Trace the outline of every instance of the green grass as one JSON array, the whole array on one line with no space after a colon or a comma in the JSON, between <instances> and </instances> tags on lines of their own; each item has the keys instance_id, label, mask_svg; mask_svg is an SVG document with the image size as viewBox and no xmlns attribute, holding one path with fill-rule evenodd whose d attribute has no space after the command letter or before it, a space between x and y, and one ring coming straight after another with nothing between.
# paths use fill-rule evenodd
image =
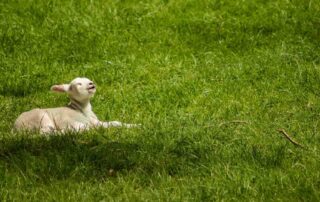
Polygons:
<instances>
[{"instance_id":1,"label":"green grass","mask_svg":"<svg viewBox=\"0 0 320 202\"><path fill-rule=\"evenodd\" d=\"M122 0L73 1L1 0L0 5L0 117L0 201L229 201L320 201L320 146L320 2L316 0L267 1L255 0L238 1L198 0L154 0L150 1ZM98 83L98 91L93 101L94 110L101 120L115 120L144 124L140 129L113 129L92 131L85 133L46 137L36 134L11 134L12 123L19 114L32 108L62 106L68 101L66 96L49 92L51 85L70 81L76 76L85 76ZM282 127L306 149L294 146L276 131Z\"/></svg>"}]
</instances>

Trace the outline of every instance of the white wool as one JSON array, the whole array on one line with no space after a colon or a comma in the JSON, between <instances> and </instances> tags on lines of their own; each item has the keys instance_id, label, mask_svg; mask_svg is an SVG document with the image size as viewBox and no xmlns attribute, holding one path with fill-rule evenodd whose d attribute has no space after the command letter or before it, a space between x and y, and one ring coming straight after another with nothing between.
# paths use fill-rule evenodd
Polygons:
<instances>
[{"instance_id":1,"label":"white wool","mask_svg":"<svg viewBox=\"0 0 320 202\"><path fill-rule=\"evenodd\" d=\"M79 132L97 127L102 127L107 128L112 126L115 127L129 127L127 128L138 126L135 124L128 124L117 121L105 122L99 121L92 109L90 102L90 100L96 92L96 87L92 81L86 78L76 78L69 84L53 85L50 90L57 92L62 92L67 93L70 99L70 102L67 107L63 107L42 109L35 109L22 113L15 122L14 129L18 131L27 130L38 130L42 133L50 133L59 132L63 133L69 130Z\"/></svg>"}]
</instances>

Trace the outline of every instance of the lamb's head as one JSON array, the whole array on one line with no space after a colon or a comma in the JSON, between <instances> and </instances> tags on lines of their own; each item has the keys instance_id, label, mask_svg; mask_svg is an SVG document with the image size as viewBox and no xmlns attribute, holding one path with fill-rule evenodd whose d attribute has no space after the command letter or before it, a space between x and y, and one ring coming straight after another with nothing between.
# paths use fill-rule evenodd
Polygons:
<instances>
[{"instance_id":1,"label":"lamb's head","mask_svg":"<svg viewBox=\"0 0 320 202\"><path fill-rule=\"evenodd\" d=\"M74 78L76 79L72 80L70 84L67 84L55 85L51 87L51 90L57 92L66 92L69 96L70 98L78 101L79 102L87 101L88 100L93 96L96 91L96 87L92 81L87 78Z\"/></svg>"}]
</instances>

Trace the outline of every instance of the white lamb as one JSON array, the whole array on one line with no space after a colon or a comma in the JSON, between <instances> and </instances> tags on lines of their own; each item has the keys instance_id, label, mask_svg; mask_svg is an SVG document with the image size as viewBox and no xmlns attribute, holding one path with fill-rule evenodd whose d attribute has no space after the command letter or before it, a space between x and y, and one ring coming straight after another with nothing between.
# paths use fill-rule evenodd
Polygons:
<instances>
[{"instance_id":1,"label":"white lamb","mask_svg":"<svg viewBox=\"0 0 320 202\"><path fill-rule=\"evenodd\" d=\"M79 132L93 128L100 127L108 128L109 127L127 127L127 128L139 126L135 124L128 124L117 121L105 122L99 121L97 117L93 111L90 103L90 99L96 91L96 87L92 81L86 78L76 78L69 84L53 85L50 90L57 92L65 92L69 95L70 103L65 107L41 109L37 108L23 113L19 116L15 122L14 127L17 131L32 130L37 130L45 134L58 132L63 133L67 131L72 131Z\"/></svg>"}]
</instances>

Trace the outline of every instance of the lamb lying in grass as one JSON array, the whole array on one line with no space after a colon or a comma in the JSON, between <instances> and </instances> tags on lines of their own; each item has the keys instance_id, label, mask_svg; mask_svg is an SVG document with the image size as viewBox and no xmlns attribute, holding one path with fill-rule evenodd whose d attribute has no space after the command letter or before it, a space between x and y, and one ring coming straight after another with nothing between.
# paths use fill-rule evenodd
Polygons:
<instances>
[{"instance_id":1,"label":"lamb lying in grass","mask_svg":"<svg viewBox=\"0 0 320 202\"><path fill-rule=\"evenodd\" d=\"M99 121L97 117L91 108L90 99L96 91L96 87L92 81L86 78L76 78L69 84L55 85L51 87L51 90L57 92L65 92L69 95L70 103L65 107L41 109L37 108L23 113L19 116L15 122L14 127L15 131L35 130L39 130L39 132L45 134L58 132L62 133L69 131L79 132L93 128L100 127L108 128L109 127L126 127L128 128L138 126L135 124L127 124L116 121L106 122Z\"/></svg>"}]
</instances>

